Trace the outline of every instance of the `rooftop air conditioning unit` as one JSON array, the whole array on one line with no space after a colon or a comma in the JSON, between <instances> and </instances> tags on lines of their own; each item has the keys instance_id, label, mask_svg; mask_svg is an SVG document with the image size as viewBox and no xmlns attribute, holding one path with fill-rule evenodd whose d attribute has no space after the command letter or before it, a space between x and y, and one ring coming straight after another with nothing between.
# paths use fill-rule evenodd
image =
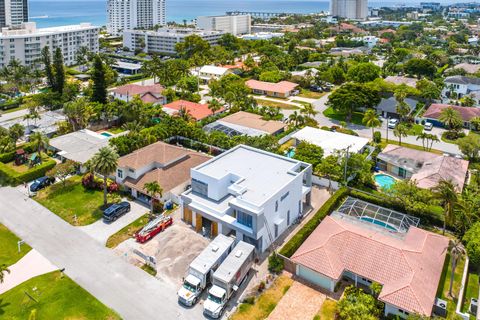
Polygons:
<instances>
[{"instance_id":1,"label":"rooftop air conditioning unit","mask_svg":"<svg viewBox=\"0 0 480 320\"><path fill-rule=\"evenodd\" d=\"M475 316L476 316L478 308L478 299L471 298L469 309L469 312Z\"/></svg>"},{"instance_id":2,"label":"rooftop air conditioning unit","mask_svg":"<svg viewBox=\"0 0 480 320\"><path fill-rule=\"evenodd\" d=\"M446 317L447 315L447 301L437 298L435 301L434 309L433 310L435 314L442 317Z\"/></svg>"}]
</instances>

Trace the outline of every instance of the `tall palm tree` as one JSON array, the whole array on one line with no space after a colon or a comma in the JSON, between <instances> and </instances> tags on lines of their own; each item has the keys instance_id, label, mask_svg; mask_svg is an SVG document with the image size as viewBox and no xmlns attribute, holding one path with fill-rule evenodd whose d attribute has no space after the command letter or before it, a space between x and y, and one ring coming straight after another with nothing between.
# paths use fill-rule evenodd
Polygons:
<instances>
[{"instance_id":1,"label":"tall palm tree","mask_svg":"<svg viewBox=\"0 0 480 320\"><path fill-rule=\"evenodd\" d=\"M30 140L36 148L40 159L40 162L42 162L42 156L41 154L42 150L46 150L48 147L49 142L49 138L45 135L39 132L34 133L30 135Z\"/></svg>"},{"instance_id":2,"label":"tall palm tree","mask_svg":"<svg viewBox=\"0 0 480 320\"><path fill-rule=\"evenodd\" d=\"M428 135L430 135L424 132L420 133L422 134L417 135L416 139L417 141L421 139L422 141L422 146L424 150L427 150L428 146L428 138L429 140ZM425 146L425 141L427 141L427 146Z\"/></svg>"},{"instance_id":3,"label":"tall palm tree","mask_svg":"<svg viewBox=\"0 0 480 320\"><path fill-rule=\"evenodd\" d=\"M211 110L213 115L222 108L222 106L220 102L216 99L211 99L208 104L208 108Z\"/></svg>"},{"instance_id":4,"label":"tall palm tree","mask_svg":"<svg viewBox=\"0 0 480 320\"><path fill-rule=\"evenodd\" d=\"M381 122L378 116L378 115L374 109L368 109L365 113L363 118L362 121L363 124L372 129L372 138L374 135L374 128L376 128L380 126L381 124Z\"/></svg>"},{"instance_id":5,"label":"tall palm tree","mask_svg":"<svg viewBox=\"0 0 480 320\"><path fill-rule=\"evenodd\" d=\"M92 170L103 176L104 184L103 182L104 200L104 207L108 206L107 205L107 177L111 174L116 170L118 163L119 156L115 150L108 146L102 148L94 155L90 161Z\"/></svg>"},{"instance_id":6,"label":"tall palm tree","mask_svg":"<svg viewBox=\"0 0 480 320\"><path fill-rule=\"evenodd\" d=\"M182 105L177 113L177 116L187 122L189 122L193 120L193 117L190 112L186 107L183 106Z\"/></svg>"},{"instance_id":7,"label":"tall palm tree","mask_svg":"<svg viewBox=\"0 0 480 320\"><path fill-rule=\"evenodd\" d=\"M408 135L408 129L405 125L401 123L402 124L398 124L393 131L394 135L394 136L398 137L399 141L399 145L401 146L402 141L402 137L407 137Z\"/></svg>"},{"instance_id":8,"label":"tall palm tree","mask_svg":"<svg viewBox=\"0 0 480 320\"><path fill-rule=\"evenodd\" d=\"M318 115L318 111L313 108L312 104L307 104L301 109L301 113L305 115L307 117L313 118L317 113Z\"/></svg>"},{"instance_id":9,"label":"tall palm tree","mask_svg":"<svg viewBox=\"0 0 480 320\"><path fill-rule=\"evenodd\" d=\"M4 278L6 273L10 274L10 271L6 264L2 264L1 266L0 264L0 283L3 283L4 282Z\"/></svg>"},{"instance_id":10,"label":"tall palm tree","mask_svg":"<svg viewBox=\"0 0 480 320\"><path fill-rule=\"evenodd\" d=\"M435 198L437 198L444 209L443 234L445 234L446 226L447 222L453 223L455 220L455 213L454 209L458 201L458 196L456 190L455 184L451 180L447 180L443 179L432 189L434 193Z\"/></svg>"},{"instance_id":11,"label":"tall palm tree","mask_svg":"<svg viewBox=\"0 0 480 320\"><path fill-rule=\"evenodd\" d=\"M451 268L451 272L448 295L453 298L453 292L452 294L454 276L456 267L457 267L458 262L462 255L466 252L460 240L456 239L455 241L451 241L450 244L450 250Z\"/></svg>"},{"instance_id":12,"label":"tall palm tree","mask_svg":"<svg viewBox=\"0 0 480 320\"><path fill-rule=\"evenodd\" d=\"M427 145L429 141L429 143L427 151L430 151L432 149L433 145L433 143L436 143L440 141L437 135L433 134L428 134L427 141Z\"/></svg>"},{"instance_id":13,"label":"tall palm tree","mask_svg":"<svg viewBox=\"0 0 480 320\"><path fill-rule=\"evenodd\" d=\"M305 119L304 118L299 112L295 110L292 114L291 113L288 119L288 122L293 124L296 127L304 123Z\"/></svg>"},{"instance_id":14,"label":"tall palm tree","mask_svg":"<svg viewBox=\"0 0 480 320\"><path fill-rule=\"evenodd\" d=\"M145 184L143 188L151 198L150 205L150 219L153 219L154 213L154 201L157 196L162 197L163 194L163 190L156 180L152 182L145 183Z\"/></svg>"}]
</instances>

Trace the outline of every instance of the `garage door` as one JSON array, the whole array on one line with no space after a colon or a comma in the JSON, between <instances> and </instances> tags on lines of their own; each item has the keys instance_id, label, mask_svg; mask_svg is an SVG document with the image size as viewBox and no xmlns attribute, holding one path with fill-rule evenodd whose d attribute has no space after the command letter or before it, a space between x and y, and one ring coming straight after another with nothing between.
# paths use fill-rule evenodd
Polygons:
<instances>
[{"instance_id":1,"label":"garage door","mask_svg":"<svg viewBox=\"0 0 480 320\"><path fill-rule=\"evenodd\" d=\"M330 290L332 281L328 278L310 269L300 265L298 267L298 276L312 283L328 290Z\"/></svg>"}]
</instances>

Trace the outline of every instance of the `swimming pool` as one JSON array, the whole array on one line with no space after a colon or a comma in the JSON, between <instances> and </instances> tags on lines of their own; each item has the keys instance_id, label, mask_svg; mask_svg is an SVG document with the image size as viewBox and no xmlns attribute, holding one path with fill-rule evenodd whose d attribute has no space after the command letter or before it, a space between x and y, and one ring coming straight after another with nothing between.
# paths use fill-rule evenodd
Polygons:
<instances>
[{"instance_id":1,"label":"swimming pool","mask_svg":"<svg viewBox=\"0 0 480 320\"><path fill-rule=\"evenodd\" d=\"M107 132L102 132L101 135L106 137L110 137L113 135L111 133Z\"/></svg>"},{"instance_id":2,"label":"swimming pool","mask_svg":"<svg viewBox=\"0 0 480 320\"><path fill-rule=\"evenodd\" d=\"M295 156L295 148L294 150L293 148L289 150L286 154L287 157L292 158Z\"/></svg>"},{"instance_id":3,"label":"swimming pool","mask_svg":"<svg viewBox=\"0 0 480 320\"><path fill-rule=\"evenodd\" d=\"M382 174L377 174L373 176L375 181L382 189L388 189L392 187L396 180L391 176L390 175Z\"/></svg>"},{"instance_id":4,"label":"swimming pool","mask_svg":"<svg viewBox=\"0 0 480 320\"><path fill-rule=\"evenodd\" d=\"M361 219L360 220L372 223L373 224L383 227L389 230L395 231L399 231L397 229L389 224L384 222L370 217L364 216L359 218Z\"/></svg>"}]
</instances>

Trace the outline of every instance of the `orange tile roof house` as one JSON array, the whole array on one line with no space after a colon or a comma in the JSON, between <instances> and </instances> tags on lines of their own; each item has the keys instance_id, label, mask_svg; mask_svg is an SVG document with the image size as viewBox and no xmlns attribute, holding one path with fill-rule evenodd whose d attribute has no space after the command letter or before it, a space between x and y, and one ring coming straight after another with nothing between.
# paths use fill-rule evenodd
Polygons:
<instances>
[{"instance_id":1,"label":"orange tile roof house","mask_svg":"<svg viewBox=\"0 0 480 320\"><path fill-rule=\"evenodd\" d=\"M162 142L158 142L135 151L120 158L118 163L118 167L116 173L116 182L123 185L131 192L132 196L146 202L150 202L150 198L144 189L144 185L149 182L157 181L163 190L162 201L170 200L177 202L180 194L190 182L190 169L207 161L211 158L204 154Z\"/></svg>"},{"instance_id":2,"label":"orange tile roof house","mask_svg":"<svg viewBox=\"0 0 480 320\"><path fill-rule=\"evenodd\" d=\"M166 104L166 97L162 95L165 88L159 84L150 85L130 84L125 85L121 86L115 88L110 91L113 97L127 102L132 100L136 96L140 97L140 98L144 103L161 104Z\"/></svg>"},{"instance_id":3,"label":"orange tile roof house","mask_svg":"<svg viewBox=\"0 0 480 320\"><path fill-rule=\"evenodd\" d=\"M480 108L476 107L465 107L453 105L443 104L432 104L425 112L422 117L426 119L430 122L437 126L443 126L443 125L439 118L443 110L450 107L459 112L461 117L463 121L463 126L469 129L471 125L470 120L476 117L480 117Z\"/></svg>"},{"instance_id":4,"label":"orange tile roof house","mask_svg":"<svg viewBox=\"0 0 480 320\"><path fill-rule=\"evenodd\" d=\"M298 84L292 82L286 81L281 81L277 83L273 83L255 80L249 80L245 82L246 86L252 90L254 94L259 94L276 97L280 97L285 98L291 96L293 92L298 85Z\"/></svg>"},{"instance_id":5,"label":"orange tile roof house","mask_svg":"<svg viewBox=\"0 0 480 320\"><path fill-rule=\"evenodd\" d=\"M437 288L441 277L449 242L448 238L419 228L411 224L405 232L395 232L371 222L372 217L362 216L356 217L342 213L351 210L390 210L372 205L354 198L348 198L339 210L349 202L344 211L336 212L326 217L294 254L290 260L297 264L296 272L299 277L330 291L334 291L335 285L342 277L367 286L376 281L383 286L378 299L385 303L385 315L391 314L406 318L412 313L431 316L436 297ZM391 211L391 216L399 217L400 213Z\"/></svg>"},{"instance_id":6,"label":"orange tile roof house","mask_svg":"<svg viewBox=\"0 0 480 320\"><path fill-rule=\"evenodd\" d=\"M184 100L176 100L163 106L163 110L170 115L174 115L178 113L182 108L186 109L195 120L198 121L213 115L212 111L209 109L208 104L201 104L188 101ZM217 114L223 112L225 109L222 107L221 109L215 112Z\"/></svg>"}]
</instances>

